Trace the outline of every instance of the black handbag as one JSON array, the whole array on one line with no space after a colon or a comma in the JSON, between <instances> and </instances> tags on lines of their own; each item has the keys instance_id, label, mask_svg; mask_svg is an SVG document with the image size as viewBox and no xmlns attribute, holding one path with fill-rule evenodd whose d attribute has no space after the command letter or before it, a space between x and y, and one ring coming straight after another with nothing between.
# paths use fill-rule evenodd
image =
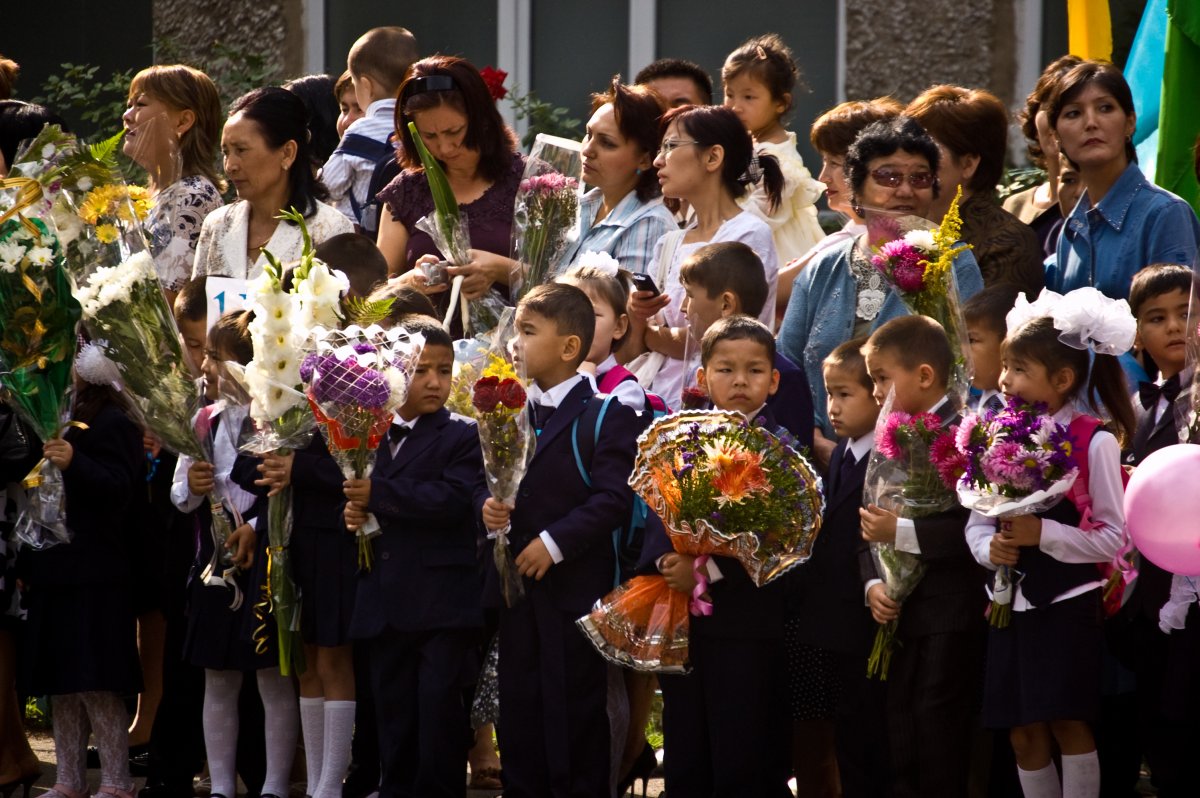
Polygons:
<instances>
[{"instance_id":1,"label":"black handbag","mask_svg":"<svg viewBox=\"0 0 1200 798\"><path fill-rule=\"evenodd\" d=\"M25 425L8 406L0 405L0 479L5 483L23 478L30 467L31 447L32 437Z\"/></svg>"}]
</instances>

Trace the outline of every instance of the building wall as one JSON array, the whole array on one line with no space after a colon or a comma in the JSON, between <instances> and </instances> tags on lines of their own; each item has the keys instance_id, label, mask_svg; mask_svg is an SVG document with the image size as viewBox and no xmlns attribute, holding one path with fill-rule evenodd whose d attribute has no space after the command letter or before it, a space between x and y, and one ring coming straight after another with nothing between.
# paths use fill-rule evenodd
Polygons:
<instances>
[{"instance_id":1,"label":"building wall","mask_svg":"<svg viewBox=\"0 0 1200 798\"><path fill-rule=\"evenodd\" d=\"M271 70L286 77L295 77L304 74L303 53L302 0L208 0L198 3L193 0L153 0L153 27L155 40L169 44L173 56L207 71L214 66L212 44L216 41L243 52L253 52L262 55Z\"/></svg>"}]
</instances>

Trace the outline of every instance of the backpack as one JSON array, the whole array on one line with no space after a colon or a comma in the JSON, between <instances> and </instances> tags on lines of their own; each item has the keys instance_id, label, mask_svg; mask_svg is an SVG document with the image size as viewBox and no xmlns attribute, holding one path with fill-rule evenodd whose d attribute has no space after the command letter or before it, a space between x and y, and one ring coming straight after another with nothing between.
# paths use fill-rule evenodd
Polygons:
<instances>
[{"instance_id":1,"label":"backpack","mask_svg":"<svg viewBox=\"0 0 1200 798\"><path fill-rule=\"evenodd\" d=\"M1074 460L1079 470L1078 476L1067 495L1080 513L1079 527L1086 531L1099 526L1091 517L1092 500L1089 492L1089 473L1088 454L1092 437L1104 425L1099 419L1086 415L1079 415L1069 424L1068 431L1075 454ZM1122 606L1126 589L1136 577L1136 571L1126 558L1132 553L1132 545L1127 539L1113 562L1096 564L1106 581L1104 601L1104 611L1107 618L1113 616ZM1121 468L1122 489L1128 485L1129 472Z\"/></svg>"},{"instance_id":2,"label":"backpack","mask_svg":"<svg viewBox=\"0 0 1200 798\"><path fill-rule=\"evenodd\" d=\"M351 190L349 197L351 208L363 233L374 234L378 231L380 211L375 195L400 171L396 160L396 149L391 142L381 142L375 139L358 134L345 134L335 152L368 160L374 164L366 196L361 203ZM384 179L389 164L394 166L390 176Z\"/></svg>"},{"instance_id":3,"label":"backpack","mask_svg":"<svg viewBox=\"0 0 1200 798\"><path fill-rule=\"evenodd\" d=\"M640 546L649 510L647 505L639 496L635 495L629 521L612 531L612 543L615 556L614 588L620 584L622 572L631 572L636 565L640 554ZM572 422L571 435L572 449L578 471L585 485L590 488L592 484L589 467L585 466L579 440L579 427L582 413ZM592 454L598 442L604 419L611 403L618 400L613 395L605 395L597 415L592 436Z\"/></svg>"},{"instance_id":4,"label":"backpack","mask_svg":"<svg viewBox=\"0 0 1200 798\"><path fill-rule=\"evenodd\" d=\"M630 380L637 381L636 376L623 366L618 364L604 374L598 382L598 393L603 395L609 394L620 384ZM669 409L662 397L648 391L644 391L646 397L645 410L649 415L651 421L667 414Z\"/></svg>"}]
</instances>

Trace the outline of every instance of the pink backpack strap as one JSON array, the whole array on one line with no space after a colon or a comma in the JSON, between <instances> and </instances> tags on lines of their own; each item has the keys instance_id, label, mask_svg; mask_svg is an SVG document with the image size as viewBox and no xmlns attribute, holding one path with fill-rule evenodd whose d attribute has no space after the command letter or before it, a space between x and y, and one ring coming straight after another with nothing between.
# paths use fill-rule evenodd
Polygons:
<instances>
[{"instance_id":1,"label":"pink backpack strap","mask_svg":"<svg viewBox=\"0 0 1200 798\"><path fill-rule=\"evenodd\" d=\"M1095 433L1103 424L1099 419L1086 415L1080 415L1071 421L1067 429L1072 443L1072 457L1079 471L1077 478L1067 495L1076 507L1080 514L1079 526L1086 531L1098 526L1091 515L1092 499L1089 492L1089 452L1091 440Z\"/></svg>"},{"instance_id":2,"label":"pink backpack strap","mask_svg":"<svg viewBox=\"0 0 1200 798\"><path fill-rule=\"evenodd\" d=\"M601 394L611 394L617 385L630 379L636 380L635 375L623 366L618 364L605 373L598 382L598 392Z\"/></svg>"}]
</instances>

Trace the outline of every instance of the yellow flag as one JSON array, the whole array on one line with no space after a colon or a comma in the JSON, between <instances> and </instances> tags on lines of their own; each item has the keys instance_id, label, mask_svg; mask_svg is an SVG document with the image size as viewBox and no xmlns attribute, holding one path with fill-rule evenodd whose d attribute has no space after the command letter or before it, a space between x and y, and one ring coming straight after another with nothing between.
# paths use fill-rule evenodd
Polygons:
<instances>
[{"instance_id":1,"label":"yellow flag","mask_svg":"<svg viewBox=\"0 0 1200 798\"><path fill-rule=\"evenodd\" d=\"M1086 59L1112 60L1112 38L1111 21L1108 0L1068 0L1069 51L1073 54Z\"/></svg>"}]
</instances>

